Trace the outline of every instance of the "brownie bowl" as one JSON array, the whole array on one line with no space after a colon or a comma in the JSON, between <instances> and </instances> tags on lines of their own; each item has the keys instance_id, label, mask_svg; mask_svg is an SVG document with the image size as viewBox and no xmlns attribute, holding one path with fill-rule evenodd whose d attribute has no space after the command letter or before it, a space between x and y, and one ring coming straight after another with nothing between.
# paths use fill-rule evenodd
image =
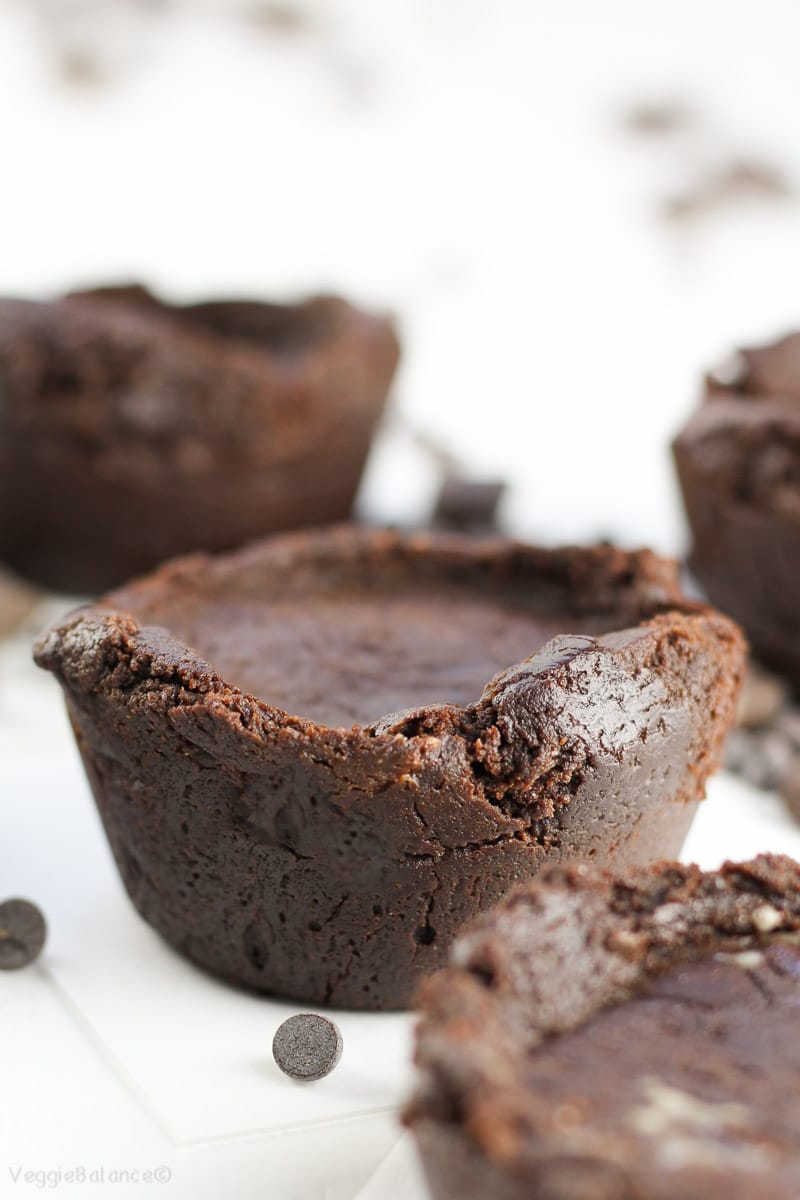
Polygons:
<instances>
[{"instance_id":1,"label":"brownie bowl","mask_svg":"<svg viewBox=\"0 0 800 1200\"><path fill-rule=\"evenodd\" d=\"M712 602L741 622L758 657L800 689L800 453L800 333L760 349L741 351L707 377L703 404L674 441L674 454L693 540L689 563Z\"/></svg>"},{"instance_id":2,"label":"brownie bowl","mask_svg":"<svg viewBox=\"0 0 800 1200\"><path fill-rule=\"evenodd\" d=\"M51 588L86 594L106 589L172 555L197 550L217 552L278 530L338 521L349 515L375 426L381 414L398 357L398 344L390 323L328 296L293 305L224 301L181 306L164 304L139 286L75 293L52 303L0 300L0 558L21 574Z\"/></svg>"},{"instance_id":3,"label":"brownie bowl","mask_svg":"<svg viewBox=\"0 0 800 1200\"><path fill-rule=\"evenodd\" d=\"M800 1184L800 866L788 858L765 856L745 864L727 863L719 873L667 862L615 876L584 863L549 869L474 922L455 942L448 968L423 985L417 1047L418 1089L405 1118L414 1130L433 1200L798 1200Z\"/></svg>"},{"instance_id":4,"label":"brownie bowl","mask_svg":"<svg viewBox=\"0 0 800 1200\"><path fill-rule=\"evenodd\" d=\"M673 565L646 551L630 554L608 547L544 550L497 538L480 542L456 535L406 535L344 527L263 541L224 558L196 556L177 561L67 617L39 641L35 658L61 681L100 812L125 885L139 913L190 959L234 981L304 1001L358 1008L403 1008L421 977L443 963L449 943L463 923L547 863L579 855L623 863L648 861L679 850L731 719L742 670L743 640L730 620L682 598Z\"/></svg>"}]
</instances>

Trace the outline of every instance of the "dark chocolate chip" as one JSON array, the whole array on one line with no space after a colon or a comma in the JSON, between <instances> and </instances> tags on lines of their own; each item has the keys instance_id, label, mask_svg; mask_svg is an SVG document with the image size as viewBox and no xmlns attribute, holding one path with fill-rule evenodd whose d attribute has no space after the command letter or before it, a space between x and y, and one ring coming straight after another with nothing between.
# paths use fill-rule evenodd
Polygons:
<instances>
[{"instance_id":1,"label":"dark chocolate chip","mask_svg":"<svg viewBox=\"0 0 800 1200\"><path fill-rule=\"evenodd\" d=\"M694 114L687 104L679 99L658 101L646 101L631 106L623 115L624 124L634 133L647 135L658 134L669 134L686 127L692 122Z\"/></svg>"},{"instance_id":2,"label":"dark chocolate chip","mask_svg":"<svg viewBox=\"0 0 800 1200\"><path fill-rule=\"evenodd\" d=\"M506 488L505 482L495 480L471 480L460 476L450 475L443 482L436 503L433 520L437 527L461 531L493 530L496 526L496 516L498 507Z\"/></svg>"},{"instance_id":3,"label":"dark chocolate chip","mask_svg":"<svg viewBox=\"0 0 800 1200\"><path fill-rule=\"evenodd\" d=\"M784 171L774 163L752 159L743 158L731 162L722 177L722 183L731 192L747 192L769 196L782 197L790 194L792 189Z\"/></svg>"},{"instance_id":4,"label":"dark chocolate chip","mask_svg":"<svg viewBox=\"0 0 800 1200\"><path fill-rule=\"evenodd\" d=\"M343 1048L342 1036L336 1024L328 1018L312 1013L300 1013L284 1021L278 1029L273 1040L272 1050L275 1061L282 1071L295 1080L306 1082L319 1080L332 1072L340 1060Z\"/></svg>"},{"instance_id":5,"label":"dark chocolate chip","mask_svg":"<svg viewBox=\"0 0 800 1200\"><path fill-rule=\"evenodd\" d=\"M10 899L0 905L0 969L7 970L19 969L28 965L38 958L46 939L46 923L40 910L31 902L21 899Z\"/></svg>"},{"instance_id":6,"label":"dark chocolate chip","mask_svg":"<svg viewBox=\"0 0 800 1200\"><path fill-rule=\"evenodd\" d=\"M248 13L251 23L267 32L285 35L291 35L304 32L310 27L311 23L309 15L293 4L282 2L282 0L261 0L253 5Z\"/></svg>"}]
</instances>

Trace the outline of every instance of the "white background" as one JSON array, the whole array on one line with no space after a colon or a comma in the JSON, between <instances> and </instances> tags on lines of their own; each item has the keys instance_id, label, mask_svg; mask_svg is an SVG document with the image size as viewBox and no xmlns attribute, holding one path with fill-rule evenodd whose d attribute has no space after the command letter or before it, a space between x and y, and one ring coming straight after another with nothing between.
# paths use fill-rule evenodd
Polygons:
<instances>
[{"instance_id":1,"label":"white background","mask_svg":"<svg viewBox=\"0 0 800 1200\"><path fill-rule=\"evenodd\" d=\"M449 444L473 472L512 480L504 517L514 531L548 543L603 535L679 553L685 538L666 445L695 400L699 371L738 341L759 340L800 322L800 206L794 196L735 198L679 221L664 216L665 204L740 159L766 161L800 189L800 11L795 1L635 0L308 0L300 29L280 33L236 1L144 6L88 0L0 0L0 290L35 297L103 279L140 278L179 298L225 293L277 296L330 288L398 314L406 346L394 410ZM27 663L31 630L0 651L0 891L37 898L52 921L48 953L37 969L0 979L0 1196L33 1195L37 1183L13 1182L8 1170L170 1168L170 1184L72 1186L59 1180L55 1194L351 1200L398 1138L393 1111L407 1089L406 1018L343 1018L347 1050L337 1074L302 1094L275 1074L268 1049L283 1006L232 993L177 961L132 915L117 885L52 683ZM800 852L800 842L776 801L719 779L688 851L708 863L769 847ZM360 502L371 517L409 521L425 513L435 481L430 467L403 435L395 418L373 458ZM632 105L664 101L687 105L694 118L672 136L636 135L622 117ZM400 1156L371 1184L370 1200L418 1195ZM75 81L89 58L101 79Z\"/></svg>"}]
</instances>

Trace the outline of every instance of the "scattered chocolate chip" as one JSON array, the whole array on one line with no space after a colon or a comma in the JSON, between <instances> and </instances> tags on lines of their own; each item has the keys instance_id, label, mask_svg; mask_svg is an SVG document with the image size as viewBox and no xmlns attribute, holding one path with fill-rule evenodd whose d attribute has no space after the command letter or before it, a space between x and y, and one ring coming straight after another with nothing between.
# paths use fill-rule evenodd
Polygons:
<instances>
[{"instance_id":1,"label":"scattered chocolate chip","mask_svg":"<svg viewBox=\"0 0 800 1200\"><path fill-rule=\"evenodd\" d=\"M101 85L107 82L107 72L100 57L90 49L82 48L73 48L61 52L58 62L58 71L63 82L71 85L93 87Z\"/></svg>"},{"instance_id":2,"label":"scattered chocolate chip","mask_svg":"<svg viewBox=\"0 0 800 1200\"><path fill-rule=\"evenodd\" d=\"M788 685L778 677L767 672L752 662L749 666L740 698L736 718L736 725L747 729L753 729L763 727L775 719L788 702L789 694Z\"/></svg>"},{"instance_id":3,"label":"scattered chocolate chip","mask_svg":"<svg viewBox=\"0 0 800 1200\"><path fill-rule=\"evenodd\" d=\"M645 101L631 106L623 115L623 122L628 129L636 134L649 135L661 135L675 132L691 123L693 114L688 105L679 100L665 100L661 101Z\"/></svg>"},{"instance_id":4,"label":"scattered chocolate chip","mask_svg":"<svg viewBox=\"0 0 800 1200\"><path fill-rule=\"evenodd\" d=\"M294 4L280 0L259 0L251 6L248 14L251 23L266 32L283 35L293 35L306 31L310 24L309 15Z\"/></svg>"},{"instance_id":5,"label":"scattered chocolate chip","mask_svg":"<svg viewBox=\"0 0 800 1200\"><path fill-rule=\"evenodd\" d=\"M732 193L738 194L742 193L758 194L770 197L783 197L789 195L792 190L783 171L774 165L766 162L753 159L742 159L731 163L720 177L720 185Z\"/></svg>"},{"instance_id":6,"label":"scattered chocolate chip","mask_svg":"<svg viewBox=\"0 0 800 1200\"><path fill-rule=\"evenodd\" d=\"M272 1052L276 1063L283 1072L295 1080L306 1082L319 1080L333 1071L341 1058L343 1043L340 1031L334 1022L320 1015L311 1013L300 1013L284 1021L278 1029L273 1040Z\"/></svg>"},{"instance_id":7,"label":"scattered chocolate chip","mask_svg":"<svg viewBox=\"0 0 800 1200\"><path fill-rule=\"evenodd\" d=\"M726 207L729 203L744 200L780 200L792 194L792 189L787 179L780 169L769 164L752 160L741 159L733 161L718 171L698 178L696 182L683 191L667 198L663 207L665 217L672 220L679 220Z\"/></svg>"},{"instance_id":8,"label":"scattered chocolate chip","mask_svg":"<svg viewBox=\"0 0 800 1200\"><path fill-rule=\"evenodd\" d=\"M491 531L497 528L497 509L506 489L505 483L497 480L471 480L461 476L450 475L445 478L438 495L433 516L433 524L440 528L468 532Z\"/></svg>"},{"instance_id":9,"label":"scattered chocolate chip","mask_svg":"<svg viewBox=\"0 0 800 1200\"><path fill-rule=\"evenodd\" d=\"M43 948L46 938L46 923L40 910L31 902L21 899L9 899L0 905L0 969L13 970L25 967L37 959Z\"/></svg>"}]
</instances>

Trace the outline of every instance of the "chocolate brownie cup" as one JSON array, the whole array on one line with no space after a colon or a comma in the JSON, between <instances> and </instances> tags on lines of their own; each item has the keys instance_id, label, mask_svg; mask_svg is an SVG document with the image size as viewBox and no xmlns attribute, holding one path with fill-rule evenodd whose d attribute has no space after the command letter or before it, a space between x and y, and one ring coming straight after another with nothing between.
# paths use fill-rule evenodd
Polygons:
<instances>
[{"instance_id":1,"label":"chocolate brownie cup","mask_svg":"<svg viewBox=\"0 0 800 1200\"><path fill-rule=\"evenodd\" d=\"M141 915L189 958L234 981L308 1002L377 1009L406 1006L419 979L443 963L448 945L463 923L550 861L582 855L629 864L678 852L732 716L744 657L741 636L729 620L683 599L671 562L609 548L541 550L504 540L475 541L455 535L417 536L346 528L272 539L218 559L198 556L178 561L68 617L40 641L35 657L62 682L97 803L125 885Z\"/></svg>"},{"instance_id":2,"label":"chocolate brownie cup","mask_svg":"<svg viewBox=\"0 0 800 1200\"><path fill-rule=\"evenodd\" d=\"M743 865L728 863L717 873L671 863L613 876L585 863L556 868L518 889L491 913L479 917L454 945L450 966L423 986L417 1048L420 1082L406 1118L414 1129L434 1200L699 1200L796 1200L800 1187L800 866L788 858L765 856Z\"/></svg>"},{"instance_id":3,"label":"chocolate brownie cup","mask_svg":"<svg viewBox=\"0 0 800 1200\"><path fill-rule=\"evenodd\" d=\"M398 357L398 343L389 321L360 312L341 299L323 296L294 306L232 301L173 306L161 302L142 288L131 286L72 294L53 303L0 300L0 560L45 586L80 593L103 590L176 554L195 550L220 551L280 529L339 521L349 514L377 420L380 416Z\"/></svg>"},{"instance_id":4,"label":"chocolate brownie cup","mask_svg":"<svg viewBox=\"0 0 800 1200\"><path fill-rule=\"evenodd\" d=\"M690 565L712 601L742 623L759 658L800 688L800 625L796 616L800 608L800 333L761 349L741 351L706 378L705 401L674 442L675 458L693 538Z\"/></svg>"}]
</instances>

